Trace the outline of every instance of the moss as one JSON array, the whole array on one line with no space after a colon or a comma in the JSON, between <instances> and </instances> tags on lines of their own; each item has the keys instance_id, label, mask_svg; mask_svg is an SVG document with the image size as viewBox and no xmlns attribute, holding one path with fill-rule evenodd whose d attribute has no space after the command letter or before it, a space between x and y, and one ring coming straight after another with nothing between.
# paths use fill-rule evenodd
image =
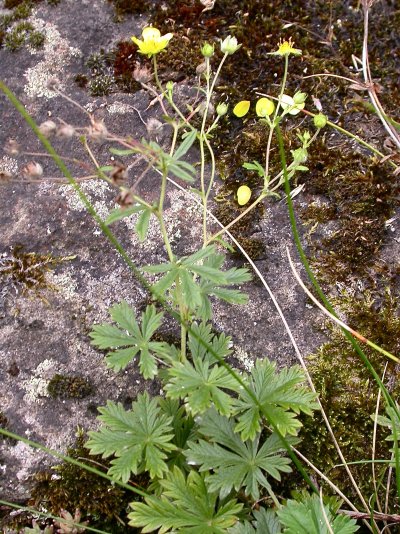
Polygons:
<instances>
[{"instance_id":1,"label":"moss","mask_svg":"<svg viewBox=\"0 0 400 534\"><path fill-rule=\"evenodd\" d=\"M92 96L106 96L110 94L113 86L113 78L108 75L100 75L95 78L89 82L88 87L89 91Z\"/></svg>"},{"instance_id":2,"label":"moss","mask_svg":"<svg viewBox=\"0 0 400 534\"><path fill-rule=\"evenodd\" d=\"M328 283L344 282L351 277L364 275L372 268L377 253L386 239L386 231L385 221L390 218L397 203L398 185L386 168L369 156L343 151L339 156L337 150L332 150L322 138L311 148L308 162L309 172L304 178L300 176L299 181L307 184L307 193L320 196L325 199L322 216L323 222L334 219L336 223L334 230L322 239L313 240L314 249L312 253L313 265L318 272L322 280ZM316 220L316 206L312 205L301 212L302 219Z\"/></svg>"},{"instance_id":3,"label":"moss","mask_svg":"<svg viewBox=\"0 0 400 534\"><path fill-rule=\"evenodd\" d=\"M57 515L61 509L74 510L78 507L82 513L82 520L89 520L91 527L97 527L116 534L136 531L126 525L128 504L136 499L137 495L112 484L108 481L75 465L66 462L57 466L51 471L43 471L36 474L34 486L29 504L37 509L44 508L50 512ZM74 446L67 449L67 455L91 466L108 468L110 463L99 456L90 455L84 444L86 439L83 433L79 432L77 440ZM134 483L146 487L149 479L144 475L136 477Z\"/></svg>"},{"instance_id":4,"label":"moss","mask_svg":"<svg viewBox=\"0 0 400 534\"><path fill-rule=\"evenodd\" d=\"M29 36L28 41L31 46L36 49L42 48L44 44L45 40L45 35L39 31L34 31L29 34Z\"/></svg>"},{"instance_id":5,"label":"moss","mask_svg":"<svg viewBox=\"0 0 400 534\"><path fill-rule=\"evenodd\" d=\"M25 252L23 246L17 245L12 249L11 253L4 256L0 259L0 275L6 282L17 290L21 290L25 293L30 290L40 294L40 290L53 287L47 282L46 274L53 267L65 260L65 258L56 258L49 254L40 254L33 252Z\"/></svg>"},{"instance_id":6,"label":"moss","mask_svg":"<svg viewBox=\"0 0 400 534\"><path fill-rule=\"evenodd\" d=\"M114 4L115 12L115 21L119 22L123 20L125 15L130 14L134 14L147 12L149 7L149 3L145 0L108 0Z\"/></svg>"},{"instance_id":7,"label":"moss","mask_svg":"<svg viewBox=\"0 0 400 534\"><path fill-rule=\"evenodd\" d=\"M87 76L82 74L77 74L74 78L74 82L81 88L85 88L88 84L89 80Z\"/></svg>"},{"instance_id":8,"label":"moss","mask_svg":"<svg viewBox=\"0 0 400 534\"><path fill-rule=\"evenodd\" d=\"M21 3L14 9L13 15L14 19L15 20L24 19L28 18L31 14L32 10L32 2L26 1Z\"/></svg>"},{"instance_id":9,"label":"moss","mask_svg":"<svg viewBox=\"0 0 400 534\"><path fill-rule=\"evenodd\" d=\"M133 77L134 70L139 62L137 56L137 48L132 41L122 41L118 43L113 51L114 60L113 63L113 73L116 84L121 91L129 93L133 93L140 89L141 89L141 84L136 81Z\"/></svg>"},{"instance_id":10,"label":"moss","mask_svg":"<svg viewBox=\"0 0 400 534\"><path fill-rule=\"evenodd\" d=\"M19 32L14 30L8 33L7 33L4 39L4 46L9 50L13 52L14 52L20 49L24 45L25 41L25 36L23 32Z\"/></svg>"},{"instance_id":11,"label":"moss","mask_svg":"<svg viewBox=\"0 0 400 534\"><path fill-rule=\"evenodd\" d=\"M266 253L266 249L265 245L261 239L254 238L250 237L245 237L239 236L237 239L240 245L241 245L252 260L259 260L264 258ZM233 254L241 256L241 252L238 250Z\"/></svg>"},{"instance_id":12,"label":"moss","mask_svg":"<svg viewBox=\"0 0 400 534\"><path fill-rule=\"evenodd\" d=\"M308 368L335 435L348 462L371 459L374 422L371 418L376 409L378 389L370 374L363 365L357 354L339 331L335 327L331 332L329 342L323 345L317 353L308 358ZM341 310L345 312L348 324L372 341L394 354L400 355L400 311L398 302L387 292L382 295L373 297L367 292L357 299L344 295L335 304L341 303ZM303 440L300 446L302 452L336 484L356 501L356 496L343 467L334 467L341 462L321 416L317 411L312 418L304 417L304 428L301 433ZM363 345L364 351L380 377L386 365L385 385L395 400L400 395L400 387L396 379L397 373L394 363ZM351 469L364 495L372 494L373 482L370 464L352 466ZM376 459L386 459L390 457L390 445L385 439L388 434L387 429L377 426ZM383 473L384 467L376 465L377 473ZM398 513L393 499L391 513ZM382 489L381 498L386 489Z\"/></svg>"},{"instance_id":13,"label":"moss","mask_svg":"<svg viewBox=\"0 0 400 534\"><path fill-rule=\"evenodd\" d=\"M80 376L74 376L55 374L48 383L47 390L51 397L65 399L82 399L92 394L94 389L89 380Z\"/></svg>"},{"instance_id":14,"label":"moss","mask_svg":"<svg viewBox=\"0 0 400 534\"><path fill-rule=\"evenodd\" d=\"M99 53L92 54L88 57L86 61L86 65L90 70L93 76L102 75L107 74L108 70L108 66L106 54L104 49L101 49Z\"/></svg>"},{"instance_id":15,"label":"moss","mask_svg":"<svg viewBox=\"0 0 400 534\"><path fill-rule=\"evenodd\" d=\"M335 218L336 212L335 208L326 204L320 205L314 202L309 205L305 208L301 210L300 215L302 220L307 224L324 223Z\"/></svg>"},{"instance_id":16,"label":"moss","mask_svg":"<svg viewBox=\"0 0 400 534\"><path fill-rule=\"evenodd\" d=\"M11 14L0 15L0 27L3 31L10 27L14 20L13 15Z\"/></svg>"},{"instance_id":17,"label":"moss","mask_svg":"<svg viewBox=\"0 0 400 534\"><path fill-rule=\"evenodd\" d=\"M4 0L4 8L9 9L13 9L21 4L25 3L25 0Z\"/></svg>"}]
</instances>

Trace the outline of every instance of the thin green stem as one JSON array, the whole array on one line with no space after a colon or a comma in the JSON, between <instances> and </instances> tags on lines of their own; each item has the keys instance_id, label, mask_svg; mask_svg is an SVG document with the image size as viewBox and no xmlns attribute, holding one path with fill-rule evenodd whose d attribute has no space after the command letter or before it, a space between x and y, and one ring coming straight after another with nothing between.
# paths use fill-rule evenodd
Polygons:
<instances>
[{"instance_id":1,"label":"thin green stem","mask_svg":"<svg viewBox=\"0 0 400 534\"><path fill-rule=\"evenodd\" d=\"M291 228L294 239L301 261L314 288L324 305L332 315L337 316L330 302L326 297L312 271L309 264L301 243L294 212L293 203L290 194L290 185L287 171L286 158L281 131L278 123L276 123L276 130L282 167L285 179L285 188ZM349 332L342 328L341 330L346 338L351 344L359 356L364 365L372 375L378 386L381 390L386 403L394 409L396 416L400 419L398 410L395 402L372 365L356 340ZM396 480L398 493L400 496L400 463L399 454L395 455L396 467Z\"/></svg>"},{"instance_id":2,"label":"thin green stem","mask_svg":"<svg viewBox=\"0 0 400 534\"><path fill-rule=\"evenodd\" d=\"M153 55L153 61L154 77L158 88L161 92L161 96L162 96L164 92L163 88L159 79L158 73L158 69L157 64L156 55Z\"/></svg>"},{"instance_id":3,"label":"thin green stem","mask_svg":"<svg viewBox=\"0 0 400 534\"><path fill-rule=\"evenodd\" d=\"M199 135L200 151L200 155L201 159L200 164L200 180L203 203L203 215L202 219L203 235L203 247L205 247L207 243L207 207L208 197L213 184L215 173L215 160L213 151L210 144L206 138L207 134L205 131L208 111L215 85L223 65L228 55L225 53L210 84L211 75L210 60L207 56L205 59L206 67L206 101L203 113L202 122ZM211 172L209 184L206 191L205 178L205 155L204 144L207 144L211 157Z\"/></svg>"},{"instance_id":4,"label":"thin green stem","mask_svg":"<svg viewBox=\"0 0 400 534\"><path fill-rule=\"evenodd\" d=\"M156 214L159 221L160 228L169 259L171 262L174 261L174 257L165 224L163 211L166 192L168 169L169 168L164 164L162 172L160 194ZM179 128L176 123L172 123L173 129L173 138L171 143L170 152L171 157L174 152L177 140Z\"/></svg>"},{"instance_id":5,"label":"thin green stem","mask_svg":"<svg viewBox=\"0 0 400 534\"><path fill-rule=\"evenodd\" d=\"M275 128L276 122L278 117L279 109L281 105L281 100L285 90L287 80L288 70L288 55L285 55L284 71L280 91L277 104L272 121L271 121L269 134L267 144L265 158L264 183L264 189L267 189L269 182L268 178L269 172L269 164L270 150L272 139L273 132Z\"/></svg>"}]
</instances>

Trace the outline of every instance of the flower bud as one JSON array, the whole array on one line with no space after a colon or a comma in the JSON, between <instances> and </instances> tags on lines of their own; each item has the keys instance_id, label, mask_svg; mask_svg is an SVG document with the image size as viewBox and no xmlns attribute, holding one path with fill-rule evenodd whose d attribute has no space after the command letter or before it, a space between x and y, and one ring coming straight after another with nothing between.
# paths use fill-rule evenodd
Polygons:
<instances>
[{"instance_id":1,"label":"flower bud","mask_svg":"<svg viewBox=\"0 0 400 534\"><path fill-rule=\"evenodd\" d=\"M297 104L303 104L305 101L307 97L307 94L303 92L296 92L293 97L294 103Z\"/></svg>"},{"instance_id":2,"label":"flower bud","mask_svg":"<svg viewBox=\"0 0 400 534\"><path fill-rule=\"evenodd\" d=\"M121 206L122 207L127 207L133 205L135 202L132 193L129 189L123 188L121 188L120 192L117 196L115 200L115 202Z\"/></svg>"},{"instance_id":3,"label":"flower bud","mask_svg":"<svg viewBox=\"0 0 400 534\"><path fill-rule=\"evenodd\" d=\"M23 170L23 173L30 177L35 178L37 178L43 175L43 169L41 165L37 162L33 161L27 164Z\"/></svg>"},{"instance_id":4,"label":"flower bud","mask_svg":"<svg viewBox=\"0 0 400 534\"><path fill-rule=\"evenodd\" d=\"M219 103L216 108L216 112L218 116L222 117L223 116L227 113L228 109L228 105L225 103Z\"/></svg>"},{"instance_id":5,"label":"flower bud","mask_svg":"<svg viewBox=\"0 0 400 534\"><path fill-rule=\"evenodd\" d=\"M65 139L71 138L75 135L75 131L74 127L68 124L62 124L57 130L56 136Z\"/></svg>"},{"instance_id":6,"label":"flower bud","mask_svg":"<svg viewBox=\"0 0 400 534\"><path fill-rule=\"evenodd\" d=\"M148 83L152 78L152 74L149 68L136 64L135 68L133 72L133 79L139 83Z\"/></svg>"},{"instance_id":7,"label":"flower bud","mask_svg":"<svg viewBox=\"0 0 400 534\"><path fill-rule=\"evenodd\" d=\"M205 42L202 47L201 50L202 55L205 57L209 58L213 56L214 52L214 45L212 45L209 43Z\"/></svg>"},{"instance_id":8,"label":"flower bud","mask_svg":"<svg viewBox=\"0 0 400 534\"><path fill-rule=\"evenodd\" d=\"M326 126L327 122L327 118L324 114L320 113L316 115L315 115L313 120L316 128L320 129Z\"/></svg>"},{"instance_id":9,"label":"flower bud","mask_svg":"<svg viewBox=\"0 0 400 534\"><path fill-rule=\"evenodd\" d=\"M53 122L55 121L48 120L40 124L39 129L39 130L43 135L47 137L54 133L56 131L57 127L57 125Z\"/></svg>"},{"instance_id":10,"label":"flower bud","mask_svg":"<svg viewBox=\"0 0 400 534\"><path fill-rule=\"evenodd\" d=\"M230 55L234 53L239 49L241 45L238 45L238 43L236 37L230 36L229 36L224 39L224 41L221 41L221 51L225 54L226 54Z\"/></svg>"},{"instance_id":11,"label":"flower bud","mask_svg":"<svg viewBox=\"0 0 400 534\"><path fill-rule=\"evenodd\" d=\"M237 193L237 200L239 205L242 206L248 203L251 197L252 192L250 188L246 185L243 185L238 188Z\"/></svg>"},{"instance_id":12,"label":"flower bud","mask_svg":"<svg viewBox=\"0 0 400 534\"><path fill-rule=\"evenodd\" d=\"M171 92L172 91L174 86L174 82L173 81L169 81L166 83L166 87L167 91Z\"/></svg>"},{"instance_id":13,"label":"flower bud","mask_svg":"<svg viewBox=\"0 0 400 534\"><path fill-rule=\"evenodd\" d=\"M126 166L121 163L117 162L113 162L113 169L110 173L110 177L112 181L115 185L120 185L126 181L127 177Z\"/></svg>"},{"instance_id":14,"label":"flower bud","mask_svg":"<svg viewBox=\"0 0 400 534\"><path fill-rule=\"evenodd\" d=\"M163 127L163 123L157 119L153 117L146 122L146 128L147 132L150 137L154 137L159 133L161 132Z\"/></svg>"},{"instance_id":15,"label":"flower bud","mask_svg":"<svg viewBox=\"0 0 400 534\"><path fill-rule=\"evenodd\" d=\"M199 75L203 74L207 69L207 67L206 62L201 62L196 68L196 74Z\"/></svg>"},{"instance_id":16,"label":"flower bud","mask_svg":"<svg viewBox=\"0 0 400 534\"><path fill-rule=\"evenodd\" d=\"M6 143L4 148L5 152L11 156L15 156L19 154L20 150L20 146L18 142L14 139L8 139Z\"/></svg>"},{"instance_id":17,"label":"flower bud","mask_svg":"<svg viewBox=\"0 0 400 534\"><path fill-rule=\"evenodd\" d=\"M258 117L266 117L272 115L275 109L275 105L273 101L265 97L262 97L257 101L256 106L256 113Z\"/></svg>"},{"instance_id":18,"label":"flower bud","mask_svg":"<svg viewBox=\"0 0 400 534\"><path fill-rule=\"evenodd\" d=\"M0 183L3 181L8 181L13 178L13 174L6 170L1 170L0 168Z\"/></svg>"},{"instance_id":19,"label":"flower bud","mask_svg":"<svg viewBox=\"0 0 400 534\"><path fill-rule=\"evenodd\" d=\"M101 120L95 121L92 117L91 120L91 125L88 129L90 138L93 140L97 140L102 141L108 135L108 131L103 121Z\"/></svg>"}]
</instances>

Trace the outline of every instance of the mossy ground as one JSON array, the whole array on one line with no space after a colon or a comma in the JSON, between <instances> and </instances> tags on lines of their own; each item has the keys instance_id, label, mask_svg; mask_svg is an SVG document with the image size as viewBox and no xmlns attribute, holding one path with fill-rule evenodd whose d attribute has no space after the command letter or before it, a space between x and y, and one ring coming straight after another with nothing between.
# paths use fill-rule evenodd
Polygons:
<instances>
[{"instance_id":1,"label":"mossy ground","mask_svg":"<svg viewBox=\"0 0 400 534\"><path fill-rule=\"evenodd\" d=\"M308 367L337 440L348 462L368 461L372 459L374 423L372 416L376 411L378 399L378 389L368 370L364 367L357 354L336 327L330 330L330 341L323 345L317 353L308 358ZM398 302L387 289L378 299L368 292L356 299L345 294L340 298L341 308L346 314L348 322L353 328L361 332L369 339L393 354L399 354L400 319ZM341 488L345 488L356 499L355 491L350 487L347 475L343 467L334 467L342 463L320 415L316 414L313 419L307 417L304 421L303 442L300 447L310 460L327 474L331 480ZM399 398L400 388L396 379L397 368L395 363L363 345L363 350L380 377L385 376L384 382L389 392L395 399ZM366 463L350 467L364 495L368 497L373 494L373 478L371 464ZM388 434L388 429L377 426L375 458L381 460L390 458L390 443L384 440ZM377 477L386 473L385 480L387 475L387 466L377 464L376 467ZM391 504L391 513L398 513L398 504L392 495ZM383 500L386 488L385 482L379 490L379 498ZM380 413L384 402L381 398L380 403Z\"/></svg>"},{"instance_id":2,"label":"mossy ground","mask_svg":"<svg viewBox=\"0 0 400 534\"><path fill-rule=\"evenodd\" d=\"M96 527L115 534L133 532L138 530L127 526L127 515L129 503L137 499L137 494L125 490L96 475L70 463L62 463L50 471L44 471L36 475L34 483L30 505L38 509L44 507L52 513L57 515L61 509L65 509L73 513L77 507L82 513L82 520L88 520L91 527ZM67 456L100 469L109 467L109 463L100 456L92 456L84 446L86 439L83 433L79 432L75 445L67 449ZM142 474L133 482L141 487L145 487L148 483L146 476Z\"/></svg>"},{"instance_id":3,"label":"mossy ground","mask_svg":"<svg viewBox=\"0 0 400 534\"><path fill-rule=\"evenodd\" d=\"M93 386L89 380L80 376L72 376L59 374L55 374L49 382L47 388L49 393L52 398L71 399L82 399L90 395L94 392Z\"/></svg>"},{"instance_id":4,"label":"mossy ground","mask_svg":"<svg viewBox=\"0 0 400 534\"><path fill-rule=\"evenodd\" d=\"M4 0L4 8L12 10L11 12L0 16L0 48L3 46L9 50L14 52L27 45L39 50L44 44L45 38L44 34L39 31L35 31L34 26L25 20L32 14L32 8L43 0ZM49 5L56 5L62 0L46 0Z\"/></svg>"},{"instance_id":5,"label":"mossy ground","mask_svg":"<svg viewBox=\"0 0 400 534\"><path fill-rule=\"evenodd\" d=\"M5 253L0 259L0 279L5 287L24 294L31 292L40 297L44 289L57 289L51 284L49 284L46 274L57 265L63 262L66 258L58 258L54 257L50 254L42 254L34 252L26 252L22 245L18 244L11 248L10 253Z\"/></svg>"}]
</instances>

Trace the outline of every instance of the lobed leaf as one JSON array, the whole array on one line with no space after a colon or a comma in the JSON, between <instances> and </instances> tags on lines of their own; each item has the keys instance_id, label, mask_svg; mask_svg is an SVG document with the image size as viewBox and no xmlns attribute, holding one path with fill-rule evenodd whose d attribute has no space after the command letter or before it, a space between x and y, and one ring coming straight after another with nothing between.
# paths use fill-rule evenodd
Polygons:
<instances>
[{"instance_id":1,"label":"lobed leaf","mask_svg":"<svg viewBox=\"0 0 400 534\"><path fill-rule=\"evenodd\" d=\"M209 492L202 476L194 471L190 472L187 478L179 468L175 467L172 471L168 473L166 478L160 481L163 491L160 498L150 496L145 498L145 503L132 502L131 506L133 510L129 515L130 525L136 527L143 527L142 532L151 532L157 530L161 533L171 531L184 534L225 534L228 528L232 527L237 521L242 505L233 500L222 502L217 500L217 494Z\"/></svg>"},{"instance_id":2,"label":"lobed leaf","mask_svg":"<svg viewBox=\"0 0 400 534\"><path fill-rule=\"evenodd\" d=\"M172 418L161 413L157 398L150 399L147 393L143 393L132 405L132 410L126 411L120 403L116 404L110 401L100 409L102 415L97 418L104 424L99 431L89 431L89 440L86 445L90 450L91 454L102 454L104 458L115 454L116 458L112 460L109 474L119 480L127 483L132 473L137 474L145 470L149 472L151 477L162 477L164 472L168 471L168 467L165 461L169 452L177 448L171 441L173 437L171 422Z\"/></svg>"}]
</instances>

